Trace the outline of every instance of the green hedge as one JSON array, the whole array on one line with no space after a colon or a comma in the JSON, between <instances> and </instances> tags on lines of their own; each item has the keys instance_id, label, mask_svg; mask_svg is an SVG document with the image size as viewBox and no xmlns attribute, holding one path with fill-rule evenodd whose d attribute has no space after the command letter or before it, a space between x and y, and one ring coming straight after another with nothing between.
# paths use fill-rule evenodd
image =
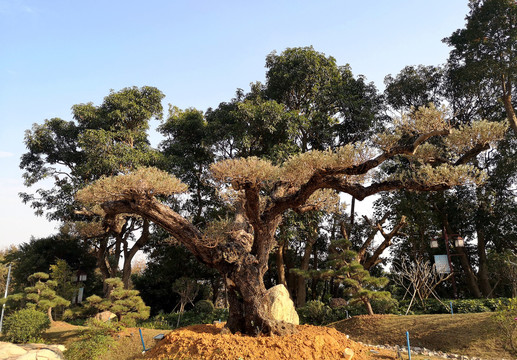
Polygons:
<instances>
[{"instance_id":1,"label":"green hedge","mask_svg":"<svg viewBox=\"0 0 517 360\"><path fill-rule=\"evenodd\" d=\"M453 310L456 313L467 313L490 312L496 311L499 303L508 304L510 300L507 298L495 298L491 299L466 299L450 300L446 299L442 300L442 303L435 299L428 299L424 307L418 302L413 304L410 313L413 314L442 314L450 312L449 304L452 302ZM399 309L399 313L404 314L409 304L409 300L400 301Z\"/></svg>"},{"instance_id":2,"label":"green hedge","mask_svg":"<svg viewBox=\"0 0 517 360\"><path fill-rule=\"evenodd\" d=\"M409 314L441 314L450 313L449 305L452 300L453 309L454 313L467 313L490 312L496 311L500 303L506 305L510 303L508 298L499 298L495 299L480 299L442 300L442 303L435 299L428 299L425 309L420 303L414 303ZM363 315L368 314L363 304L348 305L333 309L321 301L309 301L305 306L297 309L300 319L300 324L323 325L346 319L347 315L352 316ZM405 314L409 300L404 300L399 303L396 299L389 299L385 300L372 300L371 304L375 314Z\"/></svg>"}]
</instances>

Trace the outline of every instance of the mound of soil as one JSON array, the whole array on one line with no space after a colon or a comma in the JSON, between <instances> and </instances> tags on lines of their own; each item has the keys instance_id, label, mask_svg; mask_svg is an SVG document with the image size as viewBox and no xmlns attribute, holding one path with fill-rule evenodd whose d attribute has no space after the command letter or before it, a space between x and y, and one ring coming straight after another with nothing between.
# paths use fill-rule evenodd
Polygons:
<instances>
[{"instance_id":1,"label":"mound of soil","mask_svg":"<svg viewBox=\"0 0 517 360\"><path fill-rule=\"evenodd\" d=\"M252 360L256 359L265 360L326 360L345 359L344 354L345 349L350 347L354 352L353 360L362 360L371 359L370 349L347 338L346 335L332 328L319 327L306 325L297 327L297 333L280 337L276 336L269 336L251 337L238 334L221 334L222 325L196 325L176 330L169 333L152 349L146 353L146 359L175 359Z\"/></svg>"}]
</instances>

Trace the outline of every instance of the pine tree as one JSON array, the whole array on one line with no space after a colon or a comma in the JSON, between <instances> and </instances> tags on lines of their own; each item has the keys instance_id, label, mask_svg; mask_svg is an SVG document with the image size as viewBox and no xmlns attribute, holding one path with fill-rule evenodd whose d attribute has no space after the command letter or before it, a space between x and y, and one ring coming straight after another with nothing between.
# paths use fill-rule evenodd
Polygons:
<instances>
[{"instance_id":1,"label":"pine tree","mask_svg":"<svg viewBox=\"0 0 517 360\"><path fill-rule=\"evenodd\" d=\"M138 290L132 290L124 289L123 281L119 278L110 278L105 281L107 285L112 289L106 299L103 299L96 295L91 296L86 299L87 301L86 306L95 309L99 312L108 310L117 316L118 321L130 325L134 323L138 319L147 319L150 314L150 307L146 306L139 294Z\"/></svg>"},{"instance_id":2,"label":"pine tree","mask_svg":"<svg viewBox=\"0 0 517 360\"><path fill-rule=\"evenodd\" d=\"M49 280L49 276L47 273L37 272L28 277L29 282L33 283L35 285L24 288L24 298L27 303L25 307L48 312L47 313L50 321L53 322L52 311L53 308L59 306L69 306L71 302L56 294L55 288L57 287L57 282L53 280Z\"/></svg>"},{"instance_id":3,"label":"pine tree","mask_svg":"<svg viewBox=\"0 0 517 360\"><path fill-rule=\"evenodd\" d=\"M320 271L320 276L326 278L332 277L337 281L345 285L345 294L351 297L350 303L361 303L365 305L369 315L374 314L371 304L371 300L376 299L387 299L391 298L391 294L386 291L379 291L388 284L388 279L383 277L374 277L361 265L357 259L357 252L350 249L351 244L349 240L341 239L332 242L330 248L331 253L329 256L329 269Z\"/></svg>"}]
</instances>

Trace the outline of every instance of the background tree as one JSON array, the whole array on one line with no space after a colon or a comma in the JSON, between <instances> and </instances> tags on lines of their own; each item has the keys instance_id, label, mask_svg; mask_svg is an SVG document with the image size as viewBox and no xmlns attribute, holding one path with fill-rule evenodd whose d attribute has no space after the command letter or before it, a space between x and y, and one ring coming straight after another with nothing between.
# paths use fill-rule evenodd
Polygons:
<instances>
[{"instance_id":1,"label":"background tree","mask_svg":"<svg viewBox=\"0 0 517 360\"><path fill-rule=\"evenodd\" d=\"M22 291L25 287L30 285L27 280L30 275L37 272L49 272L51 266L60 260L65 261L74 271L81 270L85 272L88 280L85 283L85 293L90 294L96 293L100 290L99 285L98 276L95 272L96 264L96 259L91 253L91 249L87 244L76 239L64 233L60 234L40 239L31 239L29 242L20 244L17 250L13 251L6 255L5 262L12 262L12 270L13 284L17 291Z\"/></svg>"},{"instance_id":2,"label":"background tree","mask_svg":"<svg viewBox=\"0 0 517 360\"><path fill-rule=\"evenodd\" d=\"M100 106L95 106L91 103L74 105L72 109L73 121L67 121L57 118L47 120L42 124L35 124L32 129L26 132L25 141L28 151L22 157L20 166L24 171L25 186L31 186L47 178L53 179L53 187L49 189L40 188L33 194L25 193L21 194L23 201L32 205L38 215L45 213L49 219L65 222L86 222L89 226L78 226L77 229L85 231L85 238L96 240L98 264L104 277L114 276L118 270L119 258L124 255L123 276L125 287L129 286L131 268L130 263L136 253L148 240L148 223L135 217L120 216L118 222L111 228L105 229L94 223L99 221L99 216L94 209L84 209L74 202L73 194L83 186L100 177L120 174L140 166L158 165L160 158L159 153L150 147L147 137L150 120L154 118L160 119L162 115L161 101L164 96L158 89L151 87L132 87L108 94ZM112 254L112 262L107 260ZM136 235L140 229L140 236Z\"/></svg>"},{"instance_id":3,"label":"background tree","mask_svg":"<svg viewBox=\"0 0 517 360\"><path fill-rule=\"evenodd\" d=\"M62 259L58 259L55 264L50 266L50 277L56 284L55 288L56 294L60 296L65 299L71 300L74 296L80 287L84 287L84 284L81 286L77 283L73 283L73 279L76 274L66 262Z\"/></svg>"},{"instance_id":4,"label":"background tree","mask_svg":"<svg viewBox=\"0 0 517 360\"><path fill-rule=\"evenodd\" d=\"M172 312L180 300L178 295L171 290L171 286L178 278L183 277L193 278L201 281L205 283L210 291L203 290L202 293L208 293L214 305L218 298L224 298L224 293L222 280L219 274L214 270L201 263L184 247L170 240L165 240L164 237L168 237L163 231L157 230L152 237L158 237L157 241L153 239L147 247L146 251L147 257L147 265L144 271L140 274L133 274L133 284L136 290L139 290L141 296L145 303L151 307L152 314L156 314L161 311L167 313Z\"/></svg>"},{"instance_id":5,"label":"background tree","mask_svg":"<svg viewBox=\"0 0 517 360\"><path fill-rule=\"evenodd\" d=\"M452 81L465 89L475 91L491 98L493 104L499 100L503 103L506 116L515 135L517 135L517 119L512 101L512 91L514 90L517 73L517 57L516 53L517 35L517 4L511 0L473 0L469 2L470 11L466 18L466 28L456 30L450 37L444 39L444 42L453 48L450 53L448 64Z\"/></svg>"}]
</instances>

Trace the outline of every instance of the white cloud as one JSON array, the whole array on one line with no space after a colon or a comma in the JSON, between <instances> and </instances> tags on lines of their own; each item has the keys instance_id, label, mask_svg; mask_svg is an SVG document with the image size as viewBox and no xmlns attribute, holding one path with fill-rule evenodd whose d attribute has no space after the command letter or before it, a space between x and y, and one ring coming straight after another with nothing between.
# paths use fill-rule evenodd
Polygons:
<instances>
[{"instance_id":1,"label":"white cloud","mask_svg":"<svg viewBox=\"0 0 517 360\"><path fill-rule=\"evenodd\" d=\"M6 158L11 157L15 154L9 152L1 151L0 152L0 158Z\"/></svg>"}]
</instances>

